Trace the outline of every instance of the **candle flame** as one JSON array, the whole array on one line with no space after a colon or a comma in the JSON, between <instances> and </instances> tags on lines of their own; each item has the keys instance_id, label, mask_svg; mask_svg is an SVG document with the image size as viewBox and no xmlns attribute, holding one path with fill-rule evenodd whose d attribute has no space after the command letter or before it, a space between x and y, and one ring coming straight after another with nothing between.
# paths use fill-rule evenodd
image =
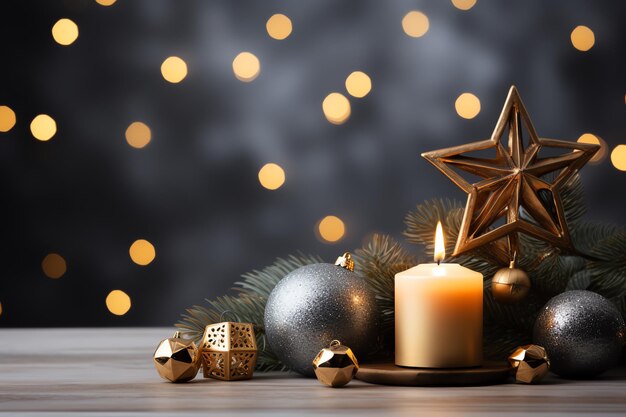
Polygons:
<instances>
[{"instance_id":1,"label":"candle flame","mask_svg":"<svg viewBox=\"0 0 626 417\"><path fill-rule=\"evenodd\" d=\"M442 227L441 222L438 222L436 229L435 240L434 254L434 258L435 262L439 263L445 259L445 245Z\"/></svg>"}]
</instances>

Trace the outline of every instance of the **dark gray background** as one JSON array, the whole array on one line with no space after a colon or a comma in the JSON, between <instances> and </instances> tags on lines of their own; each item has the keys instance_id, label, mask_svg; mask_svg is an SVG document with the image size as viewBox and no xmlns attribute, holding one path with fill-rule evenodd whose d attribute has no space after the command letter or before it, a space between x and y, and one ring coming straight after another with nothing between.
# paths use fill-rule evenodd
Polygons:
<instances>
[{"instance_id":1,"label":"dark gray background","mask_svg":"<svg viewBox=\"0 0 626 417\"><path fill-rule=\"evenodd\" d=\"M171 325L185 307L226 292L241 273L270 264L274 258L300 250L333 260L340 252L357 247L373 231L401 236L404 215L417 203L438 195L465 199L461 191L418 156L421 152L489 137L511 84L517 84L539 136L575 140L584 132L596 133L612 147L625 141L625 1L479 1L468 13L457 9L448 1L195 1L119 0L113 7L103 7L90 0L74 1L0 1L0 102L15 109L18 121L12 132L0 134L0 161L2 200L0 300L3 307L0 326ZM582 170L592 218L624 224L626 175L605 162ZM364 100L352 99L352 118L343 126L330 125L322 115L321 102L330 91L345 92L344 79L353 70L363 70L372 77L373 90ZM251 51L261 59L262 73L253 83L241 83L232 75L232 59L241 51ZM317 221L330 213L346 221L346 237L334 246L320 242L313 231ZM256 178L260 166L273 161L285 167L287 182L275 192L263 189ZM189 76L180 84L165 83L158 68L169 55L180 55L189 65ZM81 34L74 44L66 48L54 43L49 29L62 16L76 21ZM29 122L38 113L49 113L58 123L58 134L44 144L30 136ZM153 141L141 151L129 147L123 137L127 125L138 119L152 127ZM402 33L401 18L414 8L430 17L430 31L417 40ZM127 255L130 244L142 236L156 245L157 259L147 267L136 266ZM265 20L278 11L292 18L294 33L284 41L272 40L265 31ZM107 293L116 287L130 294L134 306L124 317L112 316L103 304ZM465 90L481 98L482 110L474 120L463 120L455 114L454 101ZM42 258L52 251L64 255L69 269L60 280L47 279L41 271ZM586 54L572 48L569 34L579 23L593 28L597 44Z\"/></svg>"}]
</instances>

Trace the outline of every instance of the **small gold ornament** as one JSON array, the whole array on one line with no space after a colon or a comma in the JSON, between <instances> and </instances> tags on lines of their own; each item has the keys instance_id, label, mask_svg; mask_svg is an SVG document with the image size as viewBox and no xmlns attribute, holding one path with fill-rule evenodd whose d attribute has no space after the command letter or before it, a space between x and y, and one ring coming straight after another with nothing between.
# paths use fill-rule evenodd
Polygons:
<instances>
[{"instance_id":1,"label":"small gold ornament","mask_svg":"<svg viewBox=\"0 0 626 417\"><path fill-rule=\"evenodd\" d=\"M349 347L343 345L337 340L333 340L328 347L321 350L313 361L313 366L316 377L321 383L335 388L344 386L353 379L359 369L358 362L352 351Z\"/></svg>"},{"instance_id":2,"label":"small gold ornament","mask_svg":"<svg viewBox=\"0 0 626 417\"><path fill-rule=\"evenodd\" d=\"M157 347L153 355L153 360L158 373L162 377L172 382L186 382L193 379L197 374L199 366L199 352L194 342L180 337L180 332L176 332L173 337L161 341Z\"/></svg>"},{"instance_id":3,"label":"small gold ornament","mask_svg":"<svg viewBox=\"0 0 626 417\"><path fill-rule=\"evenodd\" d=\"M248 379L252 378L257 358L257 346L252 323L222 322L206 326L201 345L201 350L203 374L204 378L213 378L227 381Z\"/></svg>"},{"instance_id":4,"label":"small gold ornament","mask_svg":"<svg viewBox=\"0 0 626 417\"><path fill-rule=\"evenodd\" d=\"M544 348L539 345L532 345L521 346L513 353L508 358L513 370L517 382L529 384L539 382L548 372L550 368L550 361Z\"/></svg>"},{"instance_id":5,"label":"small gold ornament","mask_svg":"<svg viewBox=\"0 0 626 417\"><path fill-rule=\"evenodd\" d=\"M519 302L527 296L531 287L531 282L526 272L518 268L514 268L514 262L511 262L510 267L500 269L495 273L492 279L491 288L492 294L495 300L501 303L510 304Z\"/></svg>"}]
</instances>

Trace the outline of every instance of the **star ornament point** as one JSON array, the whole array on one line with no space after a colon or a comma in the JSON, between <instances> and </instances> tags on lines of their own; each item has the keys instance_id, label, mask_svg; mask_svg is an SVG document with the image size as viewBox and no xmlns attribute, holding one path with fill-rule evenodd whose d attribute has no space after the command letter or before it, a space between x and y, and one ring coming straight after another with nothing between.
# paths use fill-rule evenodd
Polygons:
<instances>
[{"instance_id":1,"label":"star ornament point","mask_svg":"<svg viewBox=\"0 0 626 417\"><path fill-rule=\"evenodd\" d=\"M467 202L453 256L457 256L475 249L488 247L491 255L504 264L516 260L518 247L518 234L523 233L571 252L575 251L567 225L559 191L593 156L600 149L598 145L542 138L538 137L516 87L512 85L490 140L489 139L424 153L422 155L468 195Z\"/></svg>"}]
</instances>

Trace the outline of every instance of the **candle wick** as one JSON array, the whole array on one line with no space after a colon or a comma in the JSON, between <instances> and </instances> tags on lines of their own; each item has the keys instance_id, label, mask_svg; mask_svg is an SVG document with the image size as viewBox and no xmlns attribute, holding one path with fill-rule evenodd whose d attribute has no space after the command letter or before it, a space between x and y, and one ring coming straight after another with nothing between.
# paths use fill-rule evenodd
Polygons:
<instances>
[{"instance_id":1,"label":"candle wick","mask_svg":"<svg viewBox=\"0 0 626 417\"><path fill-rule=\"evenodd\" d=\"M437 265L440 266L441 260L437 260Z\"/></svg>"}]
</instances>

